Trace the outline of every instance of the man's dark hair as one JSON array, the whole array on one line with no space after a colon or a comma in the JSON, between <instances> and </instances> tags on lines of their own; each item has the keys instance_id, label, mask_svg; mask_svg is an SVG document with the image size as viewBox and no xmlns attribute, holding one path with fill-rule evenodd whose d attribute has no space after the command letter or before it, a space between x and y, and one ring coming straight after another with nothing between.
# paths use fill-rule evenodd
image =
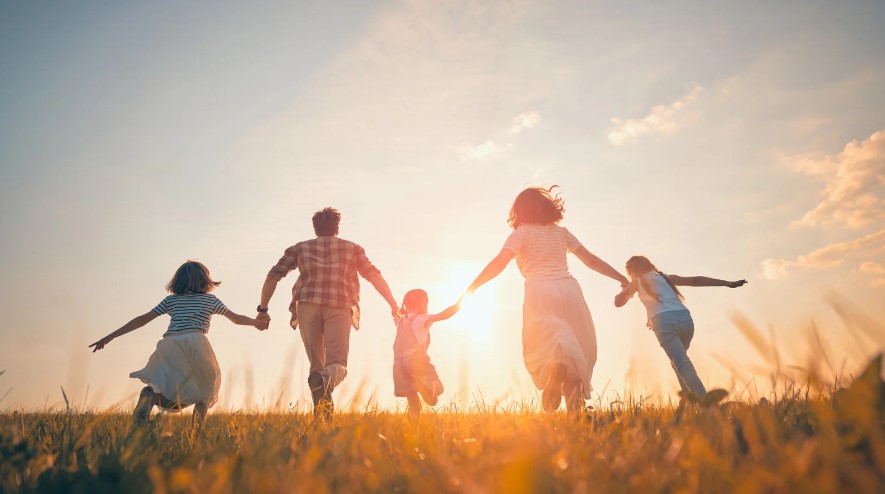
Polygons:
<instances>
[{"instance_id":1,"label":"man's dark hair","mask_svg":"<svg viewBox=\"0 0 885 494\"><path fill-rule=\"evenodd\" d=\"M337 235L339 231L339 226L341 217L341 213L337 210L331 207L327 207L319 211L318 211L313 215L312 219L314 230L317 236L330 236Z\"/></svg>"}]
</instances>

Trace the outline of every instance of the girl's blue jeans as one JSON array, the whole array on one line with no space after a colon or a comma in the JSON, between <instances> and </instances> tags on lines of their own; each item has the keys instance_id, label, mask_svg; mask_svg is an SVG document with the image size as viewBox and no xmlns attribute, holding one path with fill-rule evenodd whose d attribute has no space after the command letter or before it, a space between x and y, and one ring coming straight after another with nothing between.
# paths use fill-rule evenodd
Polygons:
<instances>
[{"instance_id":1,"label":"girl's blue jeans","mask_svg":"<svg viewBox=\"0 0 885 494\"><path fill-rule=\"evenodd\" d=\"M660 313L651 319L650 325L662 347L670 360L672 366L677 375L682 390L694 393L700 400L706 396L706 390L699 377L687 353L694 331L693 319L687 309Z\"/></svg>"}]
</instances>

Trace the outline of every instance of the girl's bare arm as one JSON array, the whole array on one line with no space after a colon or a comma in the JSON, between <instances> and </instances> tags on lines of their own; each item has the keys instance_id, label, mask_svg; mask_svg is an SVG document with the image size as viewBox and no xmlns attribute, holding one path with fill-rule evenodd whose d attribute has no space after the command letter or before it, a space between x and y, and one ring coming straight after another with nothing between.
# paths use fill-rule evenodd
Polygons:
<instances>
[{"instance_id":1,"label":"girl's bare arm","mask_svg":"<svg viewBox=\"0 0 885 494\"><path fill-rule=\"evenodd\" d=\"M450 318L456 314L460 308L461 302L459 302L451 306L439 313L430 315L427 320L424 326L428 327L432 324L439 321L446 320Z\"/></svg>"},{"instance_id":2,"label":"girl's bare arm","mask_svg":"<svg viewBox=\"0 0 885 494\"><path fill-rule=\"evenodd\" d=\"M265 321L259 321L259 320L242 315L236 313L228 309L224 314L229 320L235 324L240 325L244 325L251 326L255 327L259 329L266 329L267 325Z\"/></svg>"},{"instance_id":3,"label":"girl's bare arm","mask_svg":"<svg viewBox=\"0 0 885 494\"><path fill-rule=\"evenodd\" d=\"M723 286L731 288L736 288L742 286L748 282L744 279L736 281L730 281L702 276L696 276L686 277L668 274L667 277L676 285L681 286L704 287L710 287Z\"/></svg>"},{"instance_id":4,"label":"girl's bare arm","mask_svg":"<svg viewBox=\"0 0 885 494\"><path fill-rule=\"evenodd\" d=\"M157 317L159 316L152 311L136 317L120 328L88 346L93 348L93 353L98 350L102 349L111 341L117 337L128 333L144 326Z\"/></svg>"},{"instance_id":5,"label":"girl's bare arm","mask_svg":"<svg viewBox=\"0 0 885 494\"><path fill-rule=\"evenodd\" d=\"M615 296L614 303L616 307L621 307L625 305L633 295L637 292L638 288L638 278L629 283L624 287L620 293Z\"/></svg>"},{"instance_id":6,"label":"girl's bare arm","mask_svg":"<svg viewBox=\"0 0 885 494\"><path fill-rule=\"evenodd\" d=\"M619 282L624 286L629 284L629 280L607 263L588 251L585 247L582 246L572 252L587 266L587 267L603 275L611 278Z\"/></svg>"}]
</instances>

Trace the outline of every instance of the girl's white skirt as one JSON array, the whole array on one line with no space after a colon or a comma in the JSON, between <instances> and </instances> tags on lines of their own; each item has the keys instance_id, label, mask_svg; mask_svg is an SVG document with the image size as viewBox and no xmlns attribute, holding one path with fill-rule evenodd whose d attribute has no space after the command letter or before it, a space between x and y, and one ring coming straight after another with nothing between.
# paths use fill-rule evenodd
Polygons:
<instances>
[{"instance_id":1,"label":"girl's white skirt","mask_svg":"<svg viewBox=\"0 0 885 494\"><path fill-rule=\"evenodd\" d=\"M217 401L221 380L221 374L216 357L207 337L199 331L189 331L183 334L166 336L160 340L144 368L130 374L131 378L139 379L153 388L155 393L161 393L170 400L178 403L183 407L202 402L208 407L212 407ZM178 410L162 407L173 412Z\"/></svg>"},{"instance_id":2,"label":"girl's white skirt","mask_svg":"<svg viewBox=\"0 0 885 494\"><path fill-rule=\"evenodd\" d=\"M523 312L523 352L525 365L538 389L543 389L548 379L550 364L560 363L565 365L569 380L581 380L586 398L590 398L592 372L597 358L597 347L594 323L578 282L573 277L550 281L535 281L526 285Z\"/></svg>"}]
</instances>

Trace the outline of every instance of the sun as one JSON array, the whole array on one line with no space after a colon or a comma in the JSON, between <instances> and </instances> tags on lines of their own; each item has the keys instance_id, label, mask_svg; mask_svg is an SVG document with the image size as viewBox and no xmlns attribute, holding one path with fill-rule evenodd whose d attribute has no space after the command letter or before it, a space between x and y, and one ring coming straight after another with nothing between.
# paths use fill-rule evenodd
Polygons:
<instances>
[{"instance_id":1,"label":"sun","mask_svg":"<svg viewBox=\"0 0 885 494\"><path fill-rule=\"evenodd\" d=\"M472 340L488 342L491 336L491 328L497 306L497 292L494 283L489 283L480 288L476 293L464 297L459 312L450 320L452 328L465 330ZM452 267L446 270L446 277L437 285L430 287L429 293L431 301L430 312L436 312L441 311L461 298L466 288L482 270L483 265L472 263L463 263Z\"/></svg>"}]
</instances>

